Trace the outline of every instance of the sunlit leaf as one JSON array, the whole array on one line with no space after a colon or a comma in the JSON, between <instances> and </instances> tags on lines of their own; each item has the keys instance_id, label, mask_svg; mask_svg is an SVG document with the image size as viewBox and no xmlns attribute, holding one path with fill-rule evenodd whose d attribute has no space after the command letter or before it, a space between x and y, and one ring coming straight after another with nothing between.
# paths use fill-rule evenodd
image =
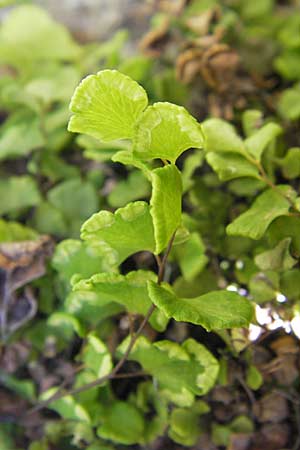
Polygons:
<instances>
[{"instance_id":1,"label":"sunlit leaf","mask_svg":"<svg viewBox=\"0 0 300 450\"><path fill-rule=\"evenodd\" d=\"M155 253L159 253L166 248L173 234L180 225L181 223L181 206L182 184L180 172L175 165L168 165L164 167L156 169L152 171L152 195L150 203L150 212L153 219L155 242Z\"/></svg>"},{"instance_id":2,"label":"sunlit leaf","mask_svg":"<svg viewBox=\"0 0 300 450\"><path fill-rule=\"evenodd\" d=\"M200 125L184 108L170 103L156 103L146 109L138 123L134 143L134 153L140 158L144 160L159 158L174 163L181 153L190 148L203 148L203 136Z\"/></svg>"},{"instance_id":3,"label":"sunlit leaf","mask_svg":"<svg viewBox=\"0 0 300 450\"><path fill-rule=\"evenodd\" d=\"M149 206L146 202L137 201L139 202L129 203L126 207L117 209L114 214L108 211L101 211L95 214L83 224L81 231L81 239L89 241L104 242L117 252L119 256L120 263L130 255L143 250L154 251L155 245L153 224Z\"/></svg>"},{"instance_id":4,"label":"sunlit leaf","mask_svg":"<svg viewBox=\"0 0 300 450\"><path fill-rule=\"evenodd\" d=\"M70 108L74 115L71 118L69 124L69 131L85 133L106 142L126 138L133 138L135 123L147 105L148 101L147 95L143 88L130 78L115 70L103 70L94 75L90 75L83 80L76 90L71 101Z\"/></svg>"}]
</instances>

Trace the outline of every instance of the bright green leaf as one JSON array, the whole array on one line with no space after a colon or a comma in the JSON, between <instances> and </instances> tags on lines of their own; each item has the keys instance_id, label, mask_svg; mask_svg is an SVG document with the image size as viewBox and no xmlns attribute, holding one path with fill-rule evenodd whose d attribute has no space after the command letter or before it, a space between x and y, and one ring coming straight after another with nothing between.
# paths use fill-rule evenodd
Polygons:
<instances>
[{"instance_id":1,"label":"bright green leaf","mask_svg":"<svg viewBox=\"0 0 300 450\"><path fill-rule=\"evenodd\" d=\"M146 109L137 125L134 143L134 153L140 158L144 160L159 158L174 163L181 153L190 148L203 148L203 136L200 125L183 107L165 102L159 102L154 104Z\"/></svg>"},{"instance_id":2,"label":"bright green leaf","mask_svg":"<svg viewBox=\"0 0 300 450\"><path fill-rule=\"evenodd\" d=\"M148 103L147 94L141 86L130 78L115 70L103 70L94 75L87 76L77 88L72 98L70 108L74 115L71 118L69 124L69 131L76 132L85 133L106 142L121 139L133 137L135 124L142 112L146 107Z\"/></svg>"},{"instance_id":3,"label":"bright green leaf","mask_svg":"<svg viewBox=\"0 0 300 450\"><path fill-rule=\"evenodd\" d=\"M181 223L181 206L182 184L180 173L176 166L171 164L152 171L152 195L150 203L150 212L153 219L155 242L156 242L155 253L158 254L166 248L172 236Z\"/></svg>"},{"instance_id":4,"label":"bright green leaf","mask_svg":"<svg viewBox=\"0 0 300 450\"><path fill-rule=\"evenodd\" d=\"M147 250L153 252L155 247L153 224L149 206L146 202L137 201L139 202L130 203L123 208L117 209L114 214L108 211L101 211L95 214L82 225L81 232L81 239L89 241L104 242L118 253L120 263L130 255L143 250Z\"/></svg>"}]
</instances>

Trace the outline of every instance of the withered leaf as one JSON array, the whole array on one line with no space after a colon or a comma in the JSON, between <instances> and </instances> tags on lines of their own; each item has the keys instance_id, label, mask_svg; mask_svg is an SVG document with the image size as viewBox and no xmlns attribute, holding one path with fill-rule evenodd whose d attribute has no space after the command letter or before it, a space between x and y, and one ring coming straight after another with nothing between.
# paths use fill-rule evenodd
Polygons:
<instances>
[{"instance_id":1,"label":"withered leaf","mask_svg":"<svg viewBox=\"0 0 300 450\"><path fill-rule=\"evenodd\" d=\"M0 244L0 327L2 339L5 338L27 321L35 314L37 307L36 301L30 288L26 287L20 294L16 294L16 290L24 286L33 280L40 277L45 274L45 260L52 254L53 246L51 238L47 236L42 236L38 239L33 241L26 241Z\"/></svg>"}]
</instances>

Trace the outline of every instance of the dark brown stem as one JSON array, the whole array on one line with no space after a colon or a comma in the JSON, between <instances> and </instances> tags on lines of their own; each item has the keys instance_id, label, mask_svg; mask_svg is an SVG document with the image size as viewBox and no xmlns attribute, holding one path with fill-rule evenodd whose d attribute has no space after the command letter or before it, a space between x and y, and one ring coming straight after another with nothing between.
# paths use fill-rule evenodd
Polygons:
<instances>
[{"instance_id":1,"label":"dark brown stem","mask_svg":"<svg viewBox=\"0 0 300 450\"><path fill-rule=\"evenodd\" d=\"M129 355L137 340L150 318L155 309L155 305L153 303L148 310L144 318L137 331L131 336L129 344L123 356L118 362L110 373L92 382L86 384L78 388L67 391L68 392L61 393L61 389L60 389L48 399L43 401L39 403L28 411L27 415L42 409L46 407L51 403L56 400L58 400L68 395L76 395L87 390L94 388L99 386L105 382L111 379L116 378L117 374L127 360ZM159 263L159 267L157 284L160 285L163 280L164 276L167 259L173 244L176 232L176 230L170 240L167 248L162 260L158 259Z\"/></svg>"}]
</instances>

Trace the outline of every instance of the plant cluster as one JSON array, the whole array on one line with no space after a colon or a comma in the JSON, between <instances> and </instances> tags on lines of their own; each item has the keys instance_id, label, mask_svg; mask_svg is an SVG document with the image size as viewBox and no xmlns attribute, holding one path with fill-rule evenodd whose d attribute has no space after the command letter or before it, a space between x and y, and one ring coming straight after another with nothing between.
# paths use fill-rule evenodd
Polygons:
<instances>
[{"instance_id":1,"label":"plant cluster","mask_svg":"<svg viewBox=\"0 0 300 450\"><path fill-rule=\"evenodd\" d=\"M252 392L264 392L264 374L257 363L248 334L249 325L257 324L254 311L267 305L286 328L298 334L300 286L300 199L299 195L300 151L291 135L295 125L297 85L291 87L287 81L297 82L296 71L298 18L289 8L282 18L282 7L271 1L196 1L180 3L173 16L160 14L155 17L156 31L141 42L145 51L160 58L156 62L145 56L122 57L127 34L121 31L105 44L78 45L66 30L35 5L15 7L0 27L0 62L3 72L0 82L2 121L0 128L1 192L0 251L3 300L0 306L1 352L0 381L24 410L15 423L0 424L0 438L4 450L19 450L24 435L29 450L108 450L130 448L150 448L166 435L170 444L194 448L208 430L215 448L233 448L232 435L248 436L247 449L252 449L249 437L254 430L253 420L242 411L225 424L219 424L209 401L213 386L225 387L237 379L253 403ZM249 74L261 57L269 62L257 72L267 77L272 66L281 77L280 92L272 109ZM42 436L33 431L29 420L35 420L43 430ZM178 41L181 45L175 68L171 58ZM48 234L56 245L49 265L45 261L51 252ZM298 384L299 375L289 373L289 386ZM170 1L159 2L162 9L170 13ZM191 105L197 120L180 104ZM220 75L227 60L226 77ZM276 450L288 445L288 437L280 445ZM13 358L11 370L4 361ZM235 93L232 89L237 80L241 81ZM267 55L257 54L257 45ZM236 54L245 65L241 69Z\"/></svg>"}]
</instances>

